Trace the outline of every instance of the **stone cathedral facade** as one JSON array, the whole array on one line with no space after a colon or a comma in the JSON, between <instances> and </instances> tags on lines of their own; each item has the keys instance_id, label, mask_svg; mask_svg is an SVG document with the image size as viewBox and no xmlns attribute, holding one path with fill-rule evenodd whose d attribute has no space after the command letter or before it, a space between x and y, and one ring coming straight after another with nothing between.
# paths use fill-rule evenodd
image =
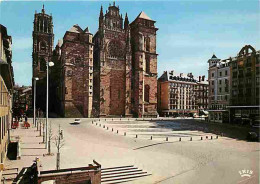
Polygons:
<instances>
[{"instance_id":1,"label":"stone cathedral facade","mask_svg":"<svg viewBox=\"0 0 260 184\"><path fill-rule=\"evenodd\" d=\"M116 115L125 116L135 116L139 117L146 116L157 116L157 64L156 41L156 31L158 30L154 25L155 21L150 18L142 11L130 25L127 14L126 13L124 21L118 5L117 7L115 3L109 7L105 14L103 12L103 8L101 7L99 19L99 28L94 37L94 86L93 109L98 116Z\"/></svg>"},{"instance_id":2,"label":"stone cathedral facade","mask_svg":"<svg viewBox=\"0 0 260 184\"><path fill-rule=\"evenodd\" d=\"M59 101L55 105L60 107L55 111L65 117L110 117L114 116L131 117L157 117L157 64L156 41L156 31L155 22L142 11L131 24L126 13L124 17L120 13L119 6L114 5L109 5L108 10L104 13L102 5L99 16L99 25L98 30L94 36L90 33L88 29L83 30L78 25L74 25L64 36L59 42L53 52L52 60L54 61L56 78L53 76L54 90L52 91ZM40 63L38 63L36 68L34 64L34 76L40 75ZM52 42L47 42L46 45L52 48ZM53 34L47 38L53 40ZM44 57L46 63L48 54ZM37 61L41 61L37 54ZM37 34L36 39L41 38ZM40 14L44 14L44 10Z\"/></svg>"}]
</instances>

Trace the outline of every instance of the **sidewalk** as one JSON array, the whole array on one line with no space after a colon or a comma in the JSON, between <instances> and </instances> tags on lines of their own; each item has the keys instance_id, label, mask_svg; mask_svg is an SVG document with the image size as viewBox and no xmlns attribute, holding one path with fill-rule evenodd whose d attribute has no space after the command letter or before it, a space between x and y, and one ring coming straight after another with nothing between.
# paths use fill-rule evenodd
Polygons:
<instances>
[{"instance_id":1,"label":"sidewalk","mask_svg":"<svg viewBox=\"0 0 260 184\"><path fill-rule=\"evenodd\" d=\"M32 125L32 119L28 120L31 126L27 129L21 126L22 125L21 121L18 129L14 129L10 130L11 140L15 140L19 135L20 141L20 156L21 156L19 160L10 160L7 158L5 162L5 169L16 168L18 168L18 173L20 172L23 167L27 167L31 166L36 157L37 157L42 161L44 157L42 155L47 153L47 149L45 149L45 144L42 144L43 139L42 135L40 138L39 134L41 134L37 130L37 128Z\"/></svg>"}]
</instances>

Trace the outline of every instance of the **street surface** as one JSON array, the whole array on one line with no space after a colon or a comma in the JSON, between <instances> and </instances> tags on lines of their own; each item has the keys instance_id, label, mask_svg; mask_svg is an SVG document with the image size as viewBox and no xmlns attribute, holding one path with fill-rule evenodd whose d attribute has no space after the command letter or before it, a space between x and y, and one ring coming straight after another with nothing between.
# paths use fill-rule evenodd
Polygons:
<instances>
[{"instance_id":1,"label":"street surface","mask_svg":"<svg viewBox=\"0 0 260 184\"><path fill-rule=\"evenodd\" d=\"M102 165L102 168L130 165L134 165L153 175L141 178L131 182L143 184L148 183L157 183L170 184L177 183L192 184L196 183L205 184L209 183L213 184L228 183L226 184L238 183L242 184L249 183L259 183L259 143L233 139L231 138L219 135L217 140L216 134L211 133L212 128L217 134L221 134L221 129L202 122L196 122L192 119L180 119L164 121L144 121L132 119L112 119L103 119L94 121L91 119L81 119L81 123L77 125L72 125L74 119L58 119L48 119L52 126L54 135L57 135L59 123L63 132L65 142L65 146L61 149L61 168L82 167L92 163L93 158ZM43 144L38 143L42 141L42 137L35 137L39 134L34 127L29 129L18 129L11 132L12 135L20 135L22 142L21 147L22 155L21 160L7 161L8 167L19 167L30 166L35 157L39 157L42 163L42 170L55 169L56 165L56 156L41 156L47 152ZM242 170L252 170L253 172L250 177L241 177L239 173ZM57 153L56 146L52 143L52 152Z\"/></svg>"}]
</instances>

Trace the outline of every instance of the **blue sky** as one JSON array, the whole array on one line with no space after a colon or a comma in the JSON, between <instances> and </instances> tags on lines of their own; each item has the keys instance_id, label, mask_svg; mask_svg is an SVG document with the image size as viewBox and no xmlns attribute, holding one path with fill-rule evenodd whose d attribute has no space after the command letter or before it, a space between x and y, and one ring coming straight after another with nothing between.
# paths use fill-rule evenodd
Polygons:
<instances>
[{"instance_id":1,"label":"blue sky","mask_svg":"<svg viewBox=\"0 0 260 184\"><path fill-rule=\"evenodd\" d=\"M127 11L130 22L143 10L148 16L157 21L156 25L159 29L157 33L158 71L159 77L166 70L173 70L186 73L191 72L197 75L207 75L208 66L207 61L214 52L218 58L224 59L232 56L236 56L240 49L246 44L250 44L258 50L260 49L259 1L255 0L236 1L232 0L223 1L217 0L197 0L169 1L116 1L116 6L118 4L123 17ZM32 69L32 37L33 21L35 10L41 11L43 2L41 1L0 1L0 23L7 27L9 35L13 36L13 62L15 82L21 85L31 85ZM114 3L110 1L44 1L46 13L52 14L54 23L55 45L58 39L62 38L67 30L75 24L79 24L84 30L87 26L94 35L98 28L98 18L101 4L105 11L108 7L109 3Z\"/></svg>"}]
</instances>

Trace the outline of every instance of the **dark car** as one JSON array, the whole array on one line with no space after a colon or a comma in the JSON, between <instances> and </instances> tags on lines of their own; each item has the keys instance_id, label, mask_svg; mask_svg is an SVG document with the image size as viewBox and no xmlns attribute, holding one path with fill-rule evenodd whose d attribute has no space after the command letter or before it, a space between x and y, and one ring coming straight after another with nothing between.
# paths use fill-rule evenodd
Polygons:
<instances>
[{"instance_id":1,"label":"dark car","mask_svg":"<svg viewBox=\"0 0 260 184\"><path fill-rule=\"evenodd\" d=\"M248 132L247 136L247 140L250 141L259 141L259 137L257 133L255 132Z\"/></svg>"}]
</instances>

